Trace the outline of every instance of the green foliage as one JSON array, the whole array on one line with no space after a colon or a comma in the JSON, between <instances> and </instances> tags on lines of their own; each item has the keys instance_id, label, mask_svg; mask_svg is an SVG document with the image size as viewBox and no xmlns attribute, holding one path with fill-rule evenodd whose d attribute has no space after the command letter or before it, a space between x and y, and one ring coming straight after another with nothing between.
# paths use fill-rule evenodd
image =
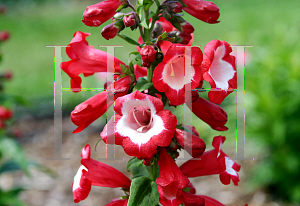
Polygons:
<instances>
[{"instance_id":1,"label":"green foliage","mask_svg":"<svg viewBox=\"0 0 300 206\"><path fill-rule=\"evenodd\" d=\"M296 26L300 15L296 18L291 16L287 19L277 19L276 23L273 27L266 29L264 33L260 33L257 38L261 46L255 49L256 54L251 63L246 71L246 91L250 91L252 99L251 103L252 111L245 115L249 120L246 128L251 136L264 145L264 154L265 158L261 160L259 166L253 170L253 180L251 183L258 187L265 186L272 195L277 199L293 203L300 203L300 197L299 175L300 167L300 152L299 148L300 140L300 97L299 93L300 83L300 63L299 59L300 53L300 44L298 37L300 30L299 26Z\"/></svg>"},{"instance_id":2,"label":"green foliage","mask_svg":"<svg viewBox=\"0 0 300 206\"><path fill-rule=\"evenodd\" d=\"M131 184L130 191L130 195L128 203L128 206L146 206L144 205L151 206L156 206L159 202L159 194L158 192L156 183L150 179L142 176L143 177L138 177L133 179Z\"/></svg>"},{"instance_id":3,"label":"green foliage","mask_svg":"<svg viewBox=\"0 0 300 206\"><path fill-rule=\"evenodd\" d=\"M131 171L133 175L133 178L139 177L141 176L150 177L150 172L149 167L148 167L144 165L142 160L140 160L135 157L128 161L126 168L129 173Z\"/></svg>"}]
</instances>

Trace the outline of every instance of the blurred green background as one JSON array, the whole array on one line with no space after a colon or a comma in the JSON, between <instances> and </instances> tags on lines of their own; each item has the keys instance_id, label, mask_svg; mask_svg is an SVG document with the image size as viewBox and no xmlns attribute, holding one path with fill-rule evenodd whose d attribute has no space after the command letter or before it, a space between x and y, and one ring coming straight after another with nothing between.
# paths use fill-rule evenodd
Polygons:
<instances>
[{"instance_id":1,"label":"blurred green background","mask_svg":"<svg viewBox=\"0 0 300 206\"><path fill-rule=\"evenodd\" d=\"M293 0L282 1L276 0L230 0L224 1L217 0L213 1L220 7L220 23L212 25L202 22L186 14L183 17L195 26L194 45L201 45L201 49L210 41L214 39L224 40L233 45L254 45L246 50L245 86L246 136L246 157L255 157L255 167L249 169L248 187L252 190L263 189L273 195L274 199L284 202L300 204L300 145L300 43L299 39L300 29L300 2ZM68 45L74 32L79 31L92 33L87 39L90 45L118 45L123 44L117 37L109 41L102 38L100 34L102 28L93 28L85 26L81 21L83 12L87 5L98 3L95 1L67 1L57 0L53 1L23 0L15 1L9 0L0 2L8 5L8 12L5 16L1 17L0 28L10 31L12 38L1 47L4 52L2 67L10 69L14 72L14 80L7 85L7 93L24 96L30 107L37 112L45 103L53 106L54 56L53 48L46 48L45 45ZM63 111L69 112L80 102L95 94L91 92L82 92L75 94L68 92L63 92ZM235 103L235 94L233 93L222 105L231 117L228 134L235 134ZM128 54L136 48L124 42L124 48L116 49L116 56L127 64ZM83 87L103 87L94 76L83 79ZM197 128L203 137L213 133L200 126ZM69 77L63 73L63 87L69 87ZM125 30L126 34L137 40L138 33ZM62 61L68 61L67 56L64 51ZM235 145L233 137L229 144ZM49 109L49 114L53 114L53 110Z\"/></svg>"}]
</instances>

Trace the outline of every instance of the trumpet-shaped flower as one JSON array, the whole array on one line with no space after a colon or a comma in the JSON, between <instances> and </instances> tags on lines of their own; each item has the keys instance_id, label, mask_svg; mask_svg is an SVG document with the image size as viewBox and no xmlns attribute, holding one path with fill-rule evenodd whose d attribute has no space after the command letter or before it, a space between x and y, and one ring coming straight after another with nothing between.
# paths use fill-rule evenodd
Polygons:
<instances>
[{"instance_id":1,"label":"trumpet-shaped flower","mask_svg":"<svg viewBox=\"0 0 300 206\"><path fill-rule=\"evenodd\" d=\"M114 71L121 73L120 64L124 64L124 63L103 51L95 49L91 46L89 46L87 40L86 42L86 37L90 35L89 33L85 33L78 31L74 33L74 37L71 42L66 49L67 54L71 60L66 62L61 62L61 68L71 79L71 89L75 92L79 92L81 88L81 84L82 80L79 74L83 73L85 77L92 75L97 72L107 72L107 56L109 61L114 61Z\"/></svg>"},{"instance_id":2,"label":"trumpet-shaped flower","mask_svg":"<svg viewBox=\"0 0 300 206\"><path fill-rule=\"evenodd\" d=\"M236 66L235 57L231 55L232 49L228 43L224 41L214 40L208 43L204 48L204 53L205 53L201 67L203 74L203 79L209 82L212 89L219 89L219 91L209 91L208 96L210 101L214 103L220 104L225 98L229 94L235 89L237 88L237 81Z\"/></svg>"},{"instance_id":3,"label":"trumpet-shaped flower","mask_svg":"<svg viewBox=\"0 0 300 206\"><path fill-rule=\"evenodd\" d=\"M91 146L87 145L82 149L81 154L82 159L81 161L81 165L76 175L75 175L72 188L73 188L73 194L74 202L79 202L86 199L91 189L92 185L96 186L116 188L120 187L130 190L131 180L122 173L114 168L110 166L90 158L90 147Z\"/></svg>"},{"instance_id":4,"label":"trumpet-shaped flower","mask_svg":"<svg viewBox=\"0 0 300 206\"><path fill-rule=\"evenodd\" d=\"M135 156L138 158L151 158L157 151L157 146L165 147L170 144L175 131L177 119L169 110L165 110L162 101L158 98L136 91L120 98L116 100L114 109L117 114L111 118L100 134L102 139L107 143L109 143L108 138L113 138L115 134L115 144L123 146L124 150L128 155Z\"/></svg>"},{"instance_id":5,"label":"trumpet-shaped flower","mask_svg":"<svg viewBox=\"0 0 300 206\"><path fill-rule=\"evenodd\" d=\"M215 136L213 142L212 146L216 149L203 153L200 160L194 160L192 159L184 163L180 168L183 174L189 177L193 177L209 175L218 174L222 183L226 185L230 184L230 178L236 186L238 185L239 179L238 172L240 169L240 165L235 162L230 158L222 151L222 147L225 140L225 136Z\"/></svg>"},{"instance_id":6,"label":"trumpet-shaped flower","mask_svg":"<svg viewBox=\"0 0 300 206\"><path fill-rule=\"evenodd\" d=\"M191 47L191 49L189 52L185 52L185 49L190 49L190 48L185 48L180 44L173 44L167 41L160 41L159 45L161 49L164 54L163 62L159 64L154 71L153 78L153 84L156 89L161 92L165 92L166 95L173 105L182 105L185 101L185 85L192 83L191 84L191 90L197 87L201 79L201 72L200 65L202 61L202 51L197 47ZM191 66L186 68L185 62L187 58L191 58Z\"/></svg>"},{"instance_id":7,"label":"trumpet-shaped flower","mask_svg":"<svg viewBox=\"0 0 300 206\"><path fill-rule=\"evenodd\" d=\"M182 190L186 187L188 186L189 182L188 178L182 174L178 167L172 158L167 152L165 148L159 148L159 155L160 153L158 165L159 163L159 176L156 180L158 191L160 195L160 203L161 203L165 206L177 206L181 204L183 200L182 194Z\"/></svg>"}]
</instances>

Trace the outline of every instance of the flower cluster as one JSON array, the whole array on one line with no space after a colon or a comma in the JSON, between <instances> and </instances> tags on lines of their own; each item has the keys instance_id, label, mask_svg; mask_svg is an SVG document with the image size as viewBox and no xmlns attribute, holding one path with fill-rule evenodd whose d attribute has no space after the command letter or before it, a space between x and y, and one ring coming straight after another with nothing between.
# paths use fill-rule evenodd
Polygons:
<instances>
[{"instance_id":1,"label":"flower cluster","mask_svg":"<svg viewBox=\"0 0 300 206\"><path fill-rule=\"evenodd\" d=\"M74 179L73 186L74 201L78 202L87 198L92 185L112 188L121 187L125 194L122 198L112 200L108 205L122 206L143 205L153 205L176 206L181 205L190 206L213 205L217 206L224 205L212 198L202 195L196 195L196 191L189 178L201 176L218 174L222 183L226 185L231 181L238 186L240 165L235 162L221 150L226 137L222 136L214 137L212 143L214 150L205 151L206 145L194 127L189 125L183 125L170 110L165 108L187 104L195 115L213 129L219 131L226 131L227 115L220 105L223 100L237 87L236 62L230 45L224 41L215 40L208 42L203 51L198 47L192 46L195 28L182 17L185 12L204 22L212 24L219 22L219 7L212 2L201 0L166 0L162 4L156 0L148 0L138 1L135 7L126 0L106 0L87 7L83 14L83 23L88 26L97 27L112 18L112 22L103 28L101 34L107 41L117 36L129 43L137 46L137 50L130 53L136 57L127 65L115 57L108 54L89 45L86 39L90 34L79 31L75 32L74 37L65 51L71 60L61 64L61 68L71 79L71 89L75 92L80 92L82 80L79 75L89 76L99 72L107 72L108 61L114 62L114 82L106 82L104 91L94 96L75 107L71 115L71 121L79 127L72 133L79 133L101 116L114 104L114 114L107 123L100 135L102 140L107 144L114 144L122 146L126 154L133 157L127 164L127 168L134 176L130 179L116 169L90 158L90 145L83 147L81 154L82 158L80 167ZM175 161L182 149L186 150L193 158L178 167ZM207 100L199 96L196 88L202 88L203 81L207 81L211 86ZM139 30L140 36L137 41L121 33L127 26L132 30ZM155 3L157 7L156 12L150 11L150 7ZM120 13L125 8L131 8L132 12ZM192 89L188 93L187 88Z\"/></svg>"}]
</instances>

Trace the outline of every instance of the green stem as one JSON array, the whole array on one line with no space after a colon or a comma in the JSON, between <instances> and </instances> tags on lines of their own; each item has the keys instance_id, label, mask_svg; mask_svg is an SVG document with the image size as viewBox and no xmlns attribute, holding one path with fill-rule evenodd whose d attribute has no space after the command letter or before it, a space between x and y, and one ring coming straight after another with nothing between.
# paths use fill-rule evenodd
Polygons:
<instances>
[{"instance_id":1,"label":"green stem","mask_svg":"<svg viewBox=\"0 0 300 206\"><path fill-rule=\"evenodd\" d=\"M144 29L145 41L150 40L148 41L152 40L150 38L150 30L145 28ZM146 23L149 28L149 10L144 10Z\"/></svg>"},{"instance_id":2,"label":"green stem","mask_svg":"<svg viewBox=\"0 0 300 206\"><path fill-rule=\"evenodd\" d=\"M147 72L148 81L151 83L152 83L152 79L154 70L153 62L148 69Z\"/></svg>"},{"instance_id":3,"label":"green stem","mask_svg":"<svg viewBox=\"0 0 300 206\"><path fill-rule=\"evenodd\" d=\"M156 13L155 16L158 16L160 13L160 3L156 0L155 0L157 7ZM153 22L152 20L151 25L150 31L152 31L154 27L155 23L157 20L156 18L153 18Z\"/></svg>"},{"instance_id":4,"label":"green stem","mask_svg":"<svg viewBox=\"0 0 300 206\"><path fill-rule=\"evenodd\" d=\"M153 160L152 164L150 166L150 179L154 181L157 179L158 175L158 162L156 157L154 157Z\"/></svg>"}]
</instances>

